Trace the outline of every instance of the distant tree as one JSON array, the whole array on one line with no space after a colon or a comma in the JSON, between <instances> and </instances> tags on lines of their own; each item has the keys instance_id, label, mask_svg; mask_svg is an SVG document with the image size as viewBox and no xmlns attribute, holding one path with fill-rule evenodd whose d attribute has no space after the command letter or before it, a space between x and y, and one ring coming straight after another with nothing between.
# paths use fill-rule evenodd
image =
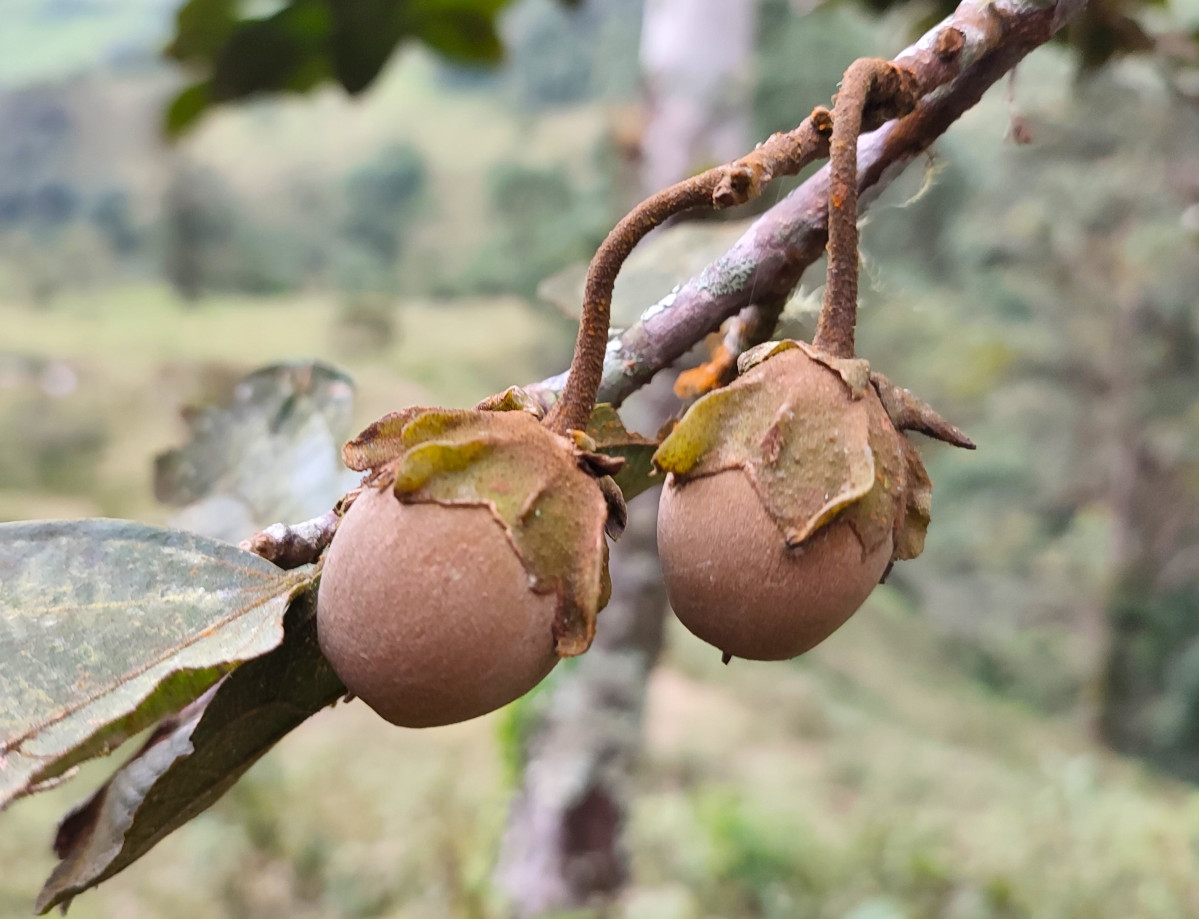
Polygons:
<instances>
[{"instance_id":1,"label":"distant tree","mask_svg":"<svg viewBox=\"0 0 1199 919\"><path fill-rule=\"evenodd\" d=\"M384 268L392 269L401 253L403 229L417 213L425 191L427 172L423 156L411 145L399 145L387 149L368 164L358 168L349 175L346 184L347 215L342 230L352 243L361 247Z\"/></svg>"},{"instance_id":2,"label":"distant tree","mask_svg":"<svg viewBox=\"0 0 1199 919\"><path fill-rule=\"evenodd\" d=\"M141 235L131 211L128 193L122 189L114 189L102 193L91 206L90 217L92 222L106 238L113 252L120 256L129 256L137 250L141 243Z\"/></svg>"},{"instance_id":3,"label":"distant tree","mask_svg":"<svg viewBox=\"0 0 1199 919\"><path fill-rule=\"evenodd\" d=\"M179 163L173 173L163 201L163 211L166 275L184 300L195 301L211 285L221 254L230 244L236 228L232 200L215 172L184 162Z\"/></svg>"}]
</instances>

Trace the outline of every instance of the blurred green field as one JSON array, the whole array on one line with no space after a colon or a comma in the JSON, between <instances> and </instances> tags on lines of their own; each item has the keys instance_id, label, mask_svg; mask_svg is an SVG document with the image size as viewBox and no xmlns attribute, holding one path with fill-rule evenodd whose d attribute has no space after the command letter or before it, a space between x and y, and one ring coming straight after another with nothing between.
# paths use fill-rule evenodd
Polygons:
<instances>
[{"instance_id":1,"label":"blurred green field","mask_svg":"<svg viewBox=\"0 0 1199 919\"><path fill-rule=\"evenodd\" d=\"M719 663L719 655L673 625L666 663L653 678L648 700L646 750L632 822L633 886L609 916L635 919L826 919L1115 919L1199 916L1199 793L1096 747L1081 721L1041 715L991 693L966 676L947 645L897 590L882 588L860 614L819 649L790 664ZM163 842L149 857L72 905L76 917L458 917L492 919L505 915L489 881L509 793L495 735L501 714L450 728L416 732L390 728L357 702L322 713L272 751L218 806ZM11 304L0 307L6 350L64 360L80 375L74 394L40 401L60 436L74 425L98 425L103 435L56 480L0 494L0 516L100 513L163 520L149 490L151 457L179 439L178 404L211 395L252 365L305 354L335 359L357 377L361 420L426 397L467 405L489 391L560 368L569 345L570 325L515 298L496 302L404 302L394 312L395 340L369 348L320 297L274 300L216 299L197 308L182 306L158 288L129 288L60 304L51 312ZM102 761L59 790L16 804L0 821L0 917L27 915L42 878L54 864L48 844L57 818L107 774ZM15 427L30 386L0 389L0 428L6 464L30 449L54 450Z\"/></svg>"},{"instance_id":2,"label":"blurred green field","mask_svg":"<svg viewBox=\"0 0 1199 919\"><path fill-rule=\"evenodd\" d=\"M77 377L76 390L64 399L45 395L34 376L0 389L0 429L6 432L0 448L0 519L55 516L123 516L162 522L168 510L154 503L151 481L153 455L179 442L184 427L177 416L182 405L218 400L239 377L259 366L276 361L320 356L348 368L358 383L356 420L364 425L390 409L427 400L464 406L512 383L516 367L530 380L560 370L568 360L574 332L567 321L516 298L405 303L378 308L386 329L358 326L331 297L214 297L197 308L184 305L163 286L109 288L64 298L50 311L0 303L4 353L66 363Z\"/></svg>"}]
</instances>

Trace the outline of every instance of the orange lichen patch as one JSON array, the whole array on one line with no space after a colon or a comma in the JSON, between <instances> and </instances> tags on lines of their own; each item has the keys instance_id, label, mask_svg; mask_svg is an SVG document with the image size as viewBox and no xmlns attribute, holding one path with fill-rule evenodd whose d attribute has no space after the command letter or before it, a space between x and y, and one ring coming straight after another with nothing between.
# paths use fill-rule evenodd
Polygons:
<instances>
[{"instance_id":1,"label":"orange lichen patch","mask_svg":"<svg viewBox=\"0 0 1199 919\"><path fill-rule=\"evenodd\" d=\"M690 399L699 397L726 384L735 373L736 358L720 340L710 351L710 359L701 366L683 371L678 376L674 385L675 395L682 399Z\"/></svg>"}]
</instances>

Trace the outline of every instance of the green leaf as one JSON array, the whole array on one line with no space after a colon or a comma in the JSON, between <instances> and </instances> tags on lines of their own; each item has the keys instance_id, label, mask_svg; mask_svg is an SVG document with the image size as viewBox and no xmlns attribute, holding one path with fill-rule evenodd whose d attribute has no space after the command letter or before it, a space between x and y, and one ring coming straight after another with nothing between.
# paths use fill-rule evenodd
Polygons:
<instances>
[{"instance_id":1,"label":"green leaf","mask_svg":"<svg viewBox=\"0 0 1199 919\"><path fill-rule=\"evenodd\" d=\"M472 10L450 8L425 16L413 23L412 34L430 48L450 60L473 65L499 63L503 57L503 47L497 30L494 9ZM495 3L481 4L481 6L494 7Z\"/></svg>"},{"instance_id":2,"label":"green leaf","mask_svg":"<svg viewBox=\"0 0 1199 919\"><path fill-rule=\"evenodd\" d=\"M238 17L238 4L228 0L190 0L176 17L176 35L167 49L167 55L198 70L207 95L188 90L174 101L166 119L167 134L177 134L191 126L210 105L263 93L308 91L323 82L334 79L348 92L356 95L370 86L402 43L413 38L448 60L478 65L491 65L501 60L503 50L497 27L497 14L510 0L289 0L269 17Z\"/></svg>"},{"instance_id":3,"label":"green leaf","mask_svg":"<svg viewBox=\"0 0 1199 919\"><path fill-rule=\"evenodd\" d=\"M155 493L160 501L183 508L172 525L235 543L274 522L305 520L328 511L346 491L354 487L359 477L347 471L340 460L340 446L350 431L354 392L351 379L328 365L307 362L266 367L249 375L236 385L230 405L188 410L186 416L192 439L186 446L160 455L155 463Z\"/></svg>"},{"instance_id":4,"label":"green leaf","mask_svg":"<svg viewBox=\"0 0 1199 919\"><path fill-rule=\"evenodd\" d=\"M192 61L215 57L234 30L237 20L237 0L190 0L179 9L176 18L176 38L166 50L168 56L179 61Z\"/></svg>"},{"instance_id":5,"label":"green leaf","mask_svg":"<svg viewBox=\"0 0 1199 919\"><path fill-rule=\"evenodd\" d=\"M167 137L175 137L182 133L194 123L206 110L212 102L210 81L204 81L188 87L181 91L172 101L167 110L163 127Z\"/></svg>"},{"instance_id":6,"label":"green leaf","mask_svg":"<svg viewBox=\"0 0 1199 919\"><path fill-rule=\"evenodd\" d=\"M114 519L0 524L0 807L60 776L85 759L106 754L134 734L193 701L236 664L272 650L282 639L282 619L292 593L312 578L308 571L284 572L264 560L226 544L186 533Z\"/></svg>"},{"instance_id":7,"label":"green leaf","mask_svg":"<svg viewBox=\"0 0 1199 919\"><path fill-rule=\"evenodd\" d=\"M296 0L268 18L246 20L239 23L212 60L211 78L214 100L238 99L265 92L306 91L328 77L330 72L326 49L334 21L325 0Z\"/></svg>"},{"instance_id":8,"label":"green leaf","mask_svg":"<svg viewBox=\"0 0 1199 919\"><path fill-rule=\"evenodd\" d=\"M404 4L389 0L344 0L332 7L334 21L332 44L333 73L348 93L356 94L366 89L377 76L408 30L404 21Z\"/></svg>"},{"instance_id":9,"label":"green leaf","mask_svg":"<svg viewBox=\"0 0 1199 919\"><path fill-rule=\"evenodd\" d=\"M60 825L54 848L61 860L38 897L37 912L45 912L124 869L151 849L159 840L209 807L263 754L306 719L344 695L345 688L320 653L315 628L315 590L309 589L298 596L287 613L284 642L273 651L241 666L188 709L161 723L145 746L88 800L69 814Z\"/></svg>"},{"instance_id":10,"label":"green leaf","mask_svg":"<svg viewBox=\"0 0 1199 919\"><path fill-rule=\"evenodd\" d=\"M651 460L658 446L657 442L626 429L616 409L611 404L601 403L596 406L591 415L587 433L595 442L597 452L610 456L623 458L626 464L612 477L627 501L656 484L665 478L656 474Z\"/></svg>"}]
</instances>

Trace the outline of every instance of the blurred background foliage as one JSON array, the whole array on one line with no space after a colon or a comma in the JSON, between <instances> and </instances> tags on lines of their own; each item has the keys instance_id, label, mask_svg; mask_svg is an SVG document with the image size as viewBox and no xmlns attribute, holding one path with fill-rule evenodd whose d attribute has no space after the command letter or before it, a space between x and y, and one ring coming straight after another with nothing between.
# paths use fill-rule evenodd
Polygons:
<instances>
[{"instance_id":1,"label":"blurred background foliage","mask_svg":"<svg viewBox=\"0 0 1199 919\"><path fill-rule=\"evenodd\" d=\"M1187 917L1199 908L1199 715L1199 101L1183 43L1199 24L1199 6L1182 4L1096 4L1063 46L1039 50L876 204L865 223L861 350L878 369L932 401L979 442L977 455L925 450L937 490L929 546L827 644L792 664L719 666L717 657L676 627L648 695L647 748L632 824L633 885L612 916L668 918ZM356 424L415 401L461 404L564 367L573 324L534 296L541 279L588 256L636 188L639 0L477 2L464 56L504 59L494 67L459 66L418 26L380 36L403 50L340 64L336 44L313 44L285 88L321 85L310 97L252 98L207 114L175 145L161 140L162 115L194 86L218 79L221 42L172 45L191 77L159 57L175 30L175 0L9 0L0 14L0 519L110 514L164 522L173 511L153 501L153 457L186 437L178 406L216 404L255 365L305 356L335 361L357 380ZM72 909L85 916L503 916L490 878L512 774L495 718L422 734L385 729L359 705L318 717L257 766L219 805ZM791 126L829 94L853 56L894 53L934 7L761 0L753 116L761 134ZM55 818L106 770L102 763L71 786L13 808L0 832L0 916L27 914ZM810 328L821 272L813 270L787 310L791 327ZM250 4L258 21L280 23L325 3ZM1158 36L1160 55L1125 57L1147 32ZM275 86L231 82L207 102ZM191 0L182 15L242 8Z\"/></svg>"}]
</instances>

